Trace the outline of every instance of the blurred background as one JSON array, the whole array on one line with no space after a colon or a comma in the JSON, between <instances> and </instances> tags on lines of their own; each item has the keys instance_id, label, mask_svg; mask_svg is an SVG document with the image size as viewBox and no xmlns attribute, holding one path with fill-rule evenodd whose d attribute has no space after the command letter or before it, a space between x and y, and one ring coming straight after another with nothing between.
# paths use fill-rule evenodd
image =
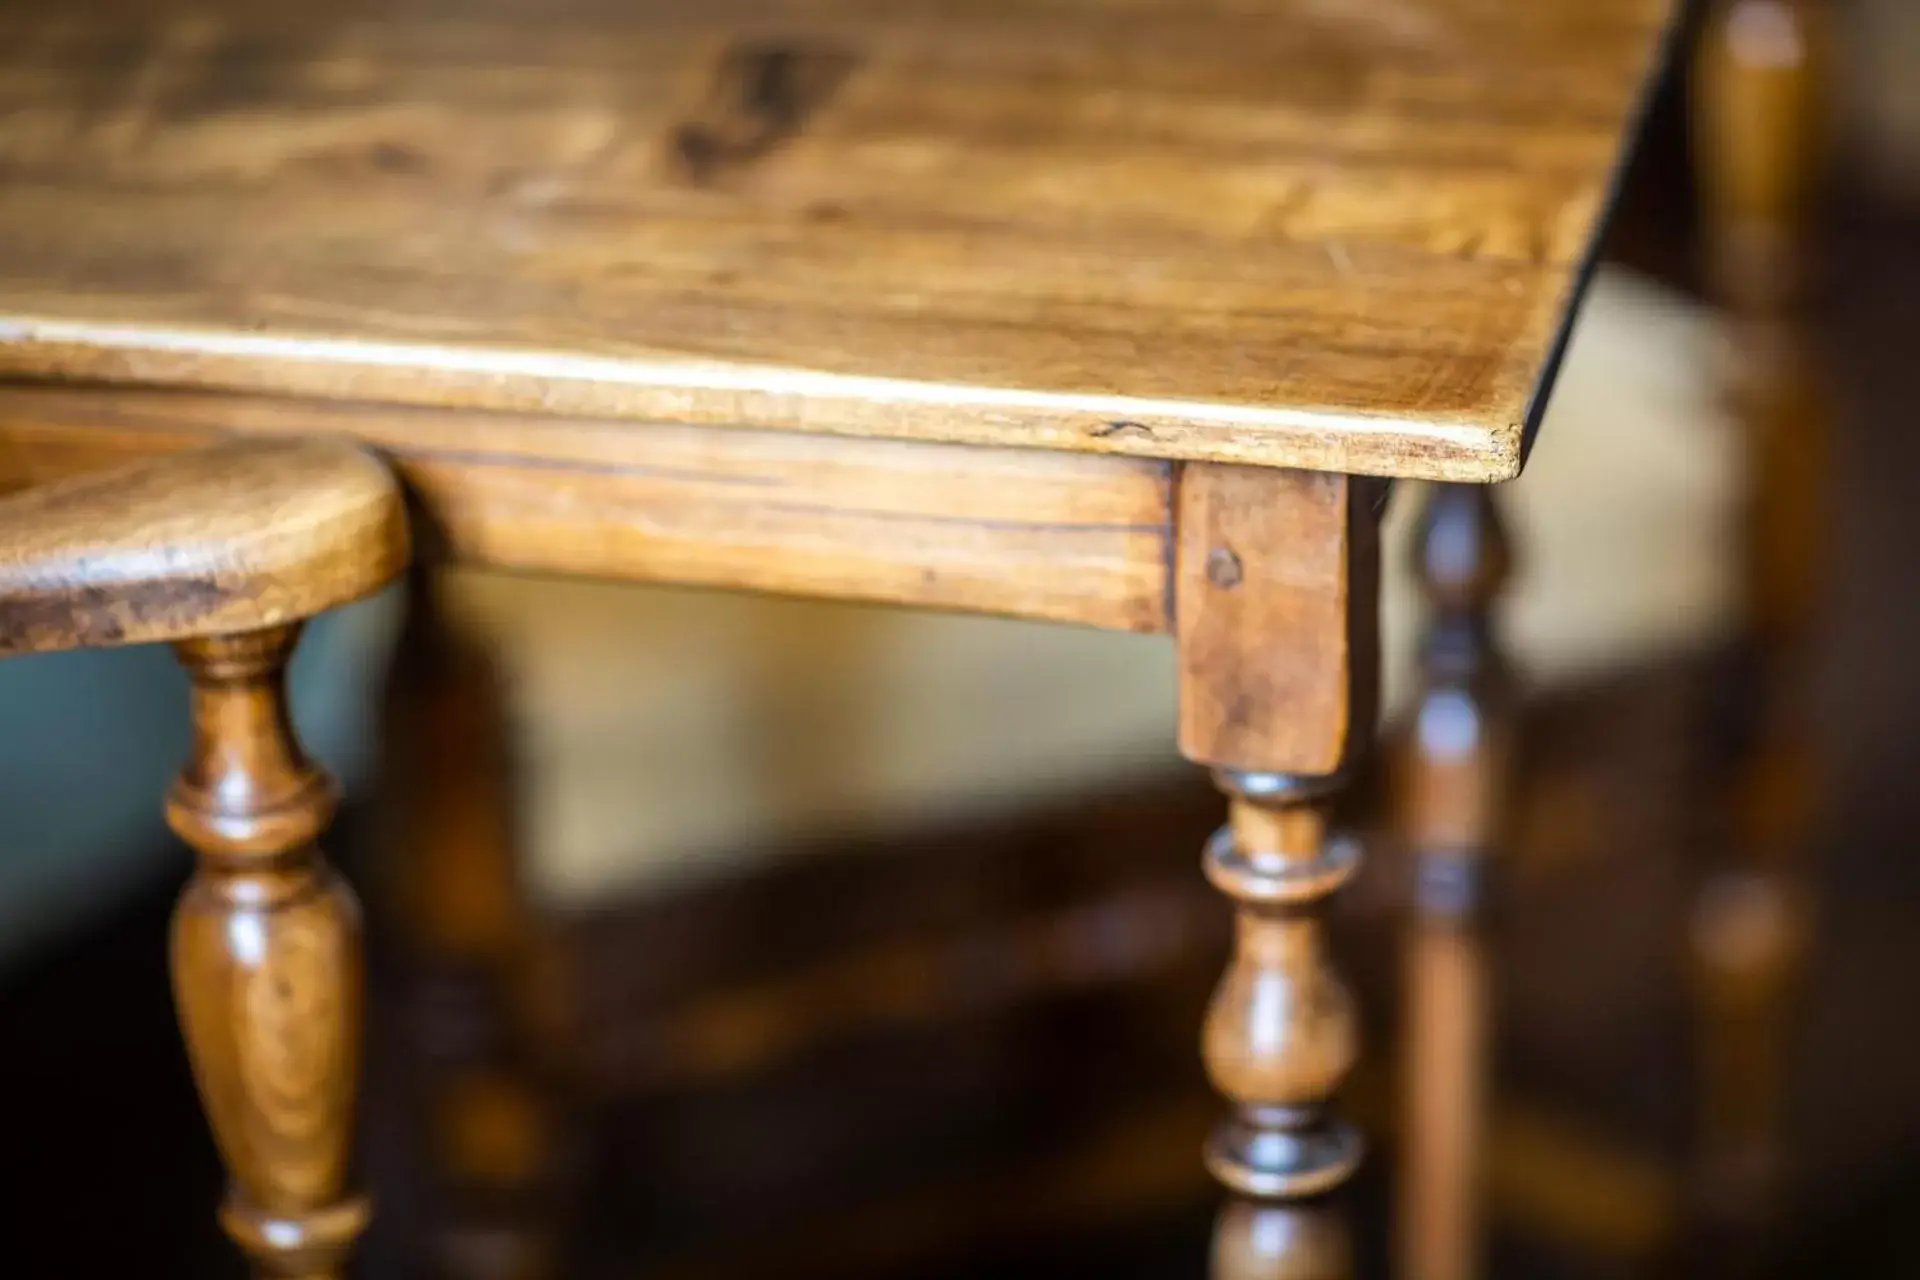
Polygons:
<instances>
[{"instance_id":1,"label":"blurred background","mask_svg":"<svg viewBox=\"0 0 1920 1280\"><path fill-rule=\"evenodd\" d=\"M370 1277L1203 1277L1215 1197L1197 1155L1217 1111L1195 1051L1202 1008L1224 962L1230 911L1197 875L1199 848L1220 817L1218 793L1174 752L1172 642L980 618L449 571L317 623L294 666L296 716L307 742L346 780L349 800L329 845L368 906L374 1011L360 1151L381 1208L358 1273ZM1812 11L1833 37L1804 246L1764 262L1715 237L1682 75L1660 99L1528 473L1499 493L1520 566L1499 608L1519 750L1480 925L1493 996L1482 1225L1494 1277L1920 1276L1909 1207L1920 1194L1920 863L1912 856L1920 806L1920 439L1909 423L1920 389L1920 5L1868 0L1849 5L1749 4L1748 52L1791 61ZM238 1275L211 1215L221 1179L176 1036L164 962L166 922L189 856L162 828L158 800L185 749L184 683L164 651L134 649L0 663L0 1127L19 1172L0 1209L6 1275ZM1346 1198L1364 1275L1388 1275L1404 1074L1402 962L1417 925L1389 770L1377 766L1352 795L1346 822L1370 856L1334 925L1368 1025L1369 1050L1343 1101L1374 1142L1365 1175ZM1423 493L1405 486L1388 511L1386 741L1405 737L1423 609L1411 550Z\"/></svg>"}]
</instances>

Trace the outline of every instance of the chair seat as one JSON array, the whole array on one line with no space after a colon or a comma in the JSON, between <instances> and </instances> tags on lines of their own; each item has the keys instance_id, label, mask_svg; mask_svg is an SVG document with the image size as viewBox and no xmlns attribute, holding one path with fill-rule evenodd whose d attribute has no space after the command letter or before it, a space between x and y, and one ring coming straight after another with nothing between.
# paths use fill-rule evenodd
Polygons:
<instances>
[{"instance_id":1,"label":"chair seat","mask_svg":"<svg viewBox=\"0 0 1920 1280\"><path fill-rule=\"evenodd\" d=\"M0 499L0 654L131 644L246 631L300 620L369 594L393 579L405 567L408 543L404 509L395 480L370 453L344 440L238 440L40 486Z\"/></svg>"}]
</instances>

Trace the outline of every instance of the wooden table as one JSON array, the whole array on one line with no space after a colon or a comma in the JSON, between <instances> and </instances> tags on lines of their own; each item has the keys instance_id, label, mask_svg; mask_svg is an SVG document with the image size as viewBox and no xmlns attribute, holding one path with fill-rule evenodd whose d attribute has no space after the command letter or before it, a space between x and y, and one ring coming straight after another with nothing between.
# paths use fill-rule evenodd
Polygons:
<instances>
[{"instance_id":1,"label":"wooden table","mask_svg":"<svg viewBox=\"0 0 1920 1280\"><path fill-rule=\"evenodd\" d=\"M1219 1273L1262 1274L1286 1248L1338 1249L1316 1230L1271 1230L1288 1203L1344 1181L1360 1145L1323 1107L1355 1056L1354 1014L1325 957L1316 908L1353 870L1351 847L1325 835L1325 803L1371 734L1378 476L1479 483L1516 476L1530 447L1606 206L1664 50L1671 0L474 0L273 4L255 0L0 0L0 375L0 481L15 486L232 433L347 432L381 449L413 492L426 546L484 565L978 610L1175 636L1184 754L1217 772L1232 818L1207 851L1207 874L1238 906L1240 944L1204 1031L1209 1070L1236 1107L1208 1159L1242 1203L1222 1217ZM344 1188L302 1184L292 1155L228 1149L285 1222L322 1221ZM253 1239L263 1267L289 1271L295 1245Z\"/></svg>"}]
</instances>

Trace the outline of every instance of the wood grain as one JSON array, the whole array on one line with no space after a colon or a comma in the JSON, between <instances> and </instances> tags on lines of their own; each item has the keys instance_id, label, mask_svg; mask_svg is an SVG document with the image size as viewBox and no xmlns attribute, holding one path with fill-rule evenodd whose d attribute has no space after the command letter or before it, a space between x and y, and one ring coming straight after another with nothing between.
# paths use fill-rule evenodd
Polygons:
<instances>
[{"instance_id":1,"label":"wood grain","mask_svg":"<svg viewBox=\"0 0 1920 1280\"><path fill-rule=\"evenodd\" d=\"M1171 465L1159 461L751 431L603 422L565 422L518 415L384 408L213 395L49 387L0 387L0 488L48 481L214 440L227 430L273 436L344 432L381 450L415 498L434 552L487 566L993 612L1138 632L1166 631L1171 533Z\"/></svg>"},{"instance_id":2,"label":"wood grain","mask_svg":"<svg viewBox=\"0 0 1920 1280\"><path fill-rule=\"evenodd\" d=\"M169 823L199 854L197 871L175 911L170 952L175 1002L199 1092L232 1182L222 1222L266 1280L338 1280L370 1213L365 1199L345 1191L360 1034L362 967L357 903L314 845L336 808L335 787L293 738L284 673L304 618L384 586L406 566L409 544L398 486L377 459L345 439L236 440L26 490L0 501L0 655L172 639L191 679L193 745L166 804Z\"/></svg>"},{"instance_id":3,"label":"wood grain","mask_svg":"<svg viewBox=\"0 0 1920 1280\"><path fill-rule=\"evenodd\" d=\"M232 1182L221 1220L266 1280L337 1280L369 1214L366 1199L346 1192L359 1059L363 984L359 910L352 893L321 857L314 843L335 808L335 786L301 751L291 732L283 676L298 630L291 626L242 635L182 641L177 648L193 682L194 748L167 801L168 822L199 853L199 866L174 915L171 955L175 1000L198 1088Z\"/></svg>"},{"instance_id":4,"label":"wood grain","mask_svg":"<svg viewBox=\"0 0 1920 1280\"><path fill-rule=\"evenodd\" d=\"M709 425L746 426L1463 479L1515 473L1643 97L1658 68L1672 0L1129 0L994 0L939 7L906 0L427 0L390 10L254 0L0 0L0 369L22 374Z\"/></svg>"},{"instance_id":5,"label":"wood grain","mask_svg":"<svg viewBox=\"0 0 1920 1280\"><path fill-rule=\"evenodd\" d=\"M1312 775L1335 773L1369 742L1378 705L1378 545L1374 487L1342 476L1193 463L1183 469L1178 500L1175 606L1180 682L1180 750L1190 759L1216 767Z\"/></svg>"},{"instance_id":6,"label":"wood grain","mask_svg":"<svg viewBox=\"0 0 1920 1280\"><path fill-rule=\"evenodd\" d=\"M0 655L77 647L128 644L248 631L296 621L370 593L394 578L407 563L408 537L399 491L390 474L369 453L343 440L290 439L277 441L235 441L33 488L0 500Z\"/></svg>"}]
</instances>

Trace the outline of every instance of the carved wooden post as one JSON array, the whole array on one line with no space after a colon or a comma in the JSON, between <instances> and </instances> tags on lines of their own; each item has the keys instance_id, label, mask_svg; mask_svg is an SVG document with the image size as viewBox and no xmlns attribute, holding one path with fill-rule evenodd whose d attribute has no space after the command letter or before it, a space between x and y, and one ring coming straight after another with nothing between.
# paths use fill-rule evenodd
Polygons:
<instances>
[{"instance_id":1,"label":"carved wooden post","mask_svg":"<svg viewBox=\"0 0 1920 1280\"><path fill-rule=\"evenodd\" d=\"M359 906L314 845L336 806L334 786L301 752L288 720L283 681L297 628L283 627L250 634L184 641L176 646L193 682L194 750L166 805L170 824L200 855L200 867L176 911L171 949L176 1002L202 1098L233 1182L222 1223L266 1277L337 1277L369 1214L366 1199L346 1192L360 1033L362 990Z\"/></svg>"},{"instance_id":2,"label":"carved wooden post","mask_svg":"<svg viewBox=\"0 0 1920 1280\"><path fill-rule=\"evenodd\" d=\"M1219 781L1230 797L1230 821L1210 842L1204 859L1208 880L1236 903L1235 954L1206 1018L1203 1047L1210 1079L1237 1110L1219 1129L1208 1151L1208 1168L1226 1187L1249 1197L1293 1199L1317 1195L1342 1184L1358 1165L1361 1144L1355 1130L1325 1115L1325 1108L1357 1057L1357 1020L1351 996L1329 961L1321 916L1326 898L1349 879L1359 862L1353 843L1327 840L1325 801L1337 784L1331 779L1269 774L1222 774Z\"/></svg>"},{"instance_id":3,"label":"carved wooden post","mask_svg":"<svg viewBox=\"0 0 1920 1280\"><path fill-rule=\"evenodd\" d=\"M199 868L174 917L172 956L176 1001L199 1089L232 1180L223 1223L269 1280L337 1278L368 1216L367 1202L346 1190L359 1045L361 969L358 907L313 844L335 808L333 784L301 753L288 720L283 674L302 619L378 590L403 570L410 547L396 483L376 459L344 441L241 441L37 488L0 501L0 654L172 641L192 680L194 749L166 804L170 823L199 853Z\"/></svg>"},{"instance_id":4,"label":"carved wooden post","mask_svg":"<svg viewBox=\"0 0 1920 1280\"><path fill-rule=\"evenodd\" d=\"M1189 758L1210 765L1229 800L1230 819L1205 850L1205 874L1236 906L1236 951L1206 1017L1202 1046L1211 1079L1234 1106L1206 1152L1209 1169L1235 1196L1218 1221L1213 1263L1216 1280L1345 1275L1352 1258L1337 1213L1312 1199L1342 1186L1360 1162L1358 1133L1331 1116L1329 1104L1357 1054L1357 1020L1350 995L1330 962L1322 916L1327 898L1355 871L1356 847L1327 835L1327 805L1371 731L1377 670L1377 512L1375 487L1346 477L1194 464L1184 470L1180 492L1176 604L1181 676L1181 748Z\"/></svg>"},{"instance_id":5,"label":"carved wooden post","mask_svg":"<svg viewBox=\"0 0 1920 1280\"><path fill-rule=\"evenodd\" d=\"M1721 0L1709 18L1696 69L1696 127L1712 283L1726 307L1737 350L1728 399L1747 433L1746 595L1756 683L1745 692L1755 727L1734 789L1731 841L1708 872L1697 898L1690 939L1699 1021L1701 1112L1699 1159L1700 1191L1711 1222L1722 1228L1715 1259L1724 1271L1740 1273L1760 1264L1731 1245L1747 1242L1771 1219L1780 1175L1786 1020L1807 939L1804 869L1798 865L1817 789L1804 703L1806 638L1817 609L1817 578L1826 522L1827 437L1798 321L1810 271L1805 237L1820 165L1827 31L1819 0Z\"/></svg>"},{"instance_id":6,"label":"carved wooden post","mask_svg":"<svg viewBox=\"0 0 1920 1280\"><path fill-rule=\"evenodd\" d=\"M1492 493L1486 486L1433 485L1416 532L1415 558L1430 611L1421 649L1423 688L1397 761L1398 830L1415 863L1415 911L1406 956L1405 1131L1396 1235L1398 1276L1406 1280L1466 1280L1480 1273L1481 1150L1489 1024L1489 972L1479 928L1483 894L1504 813L1511 746L1509 673L1496 639L1491 609L1509 574L1510 553Z\"/></svg>"}]
</instances>

